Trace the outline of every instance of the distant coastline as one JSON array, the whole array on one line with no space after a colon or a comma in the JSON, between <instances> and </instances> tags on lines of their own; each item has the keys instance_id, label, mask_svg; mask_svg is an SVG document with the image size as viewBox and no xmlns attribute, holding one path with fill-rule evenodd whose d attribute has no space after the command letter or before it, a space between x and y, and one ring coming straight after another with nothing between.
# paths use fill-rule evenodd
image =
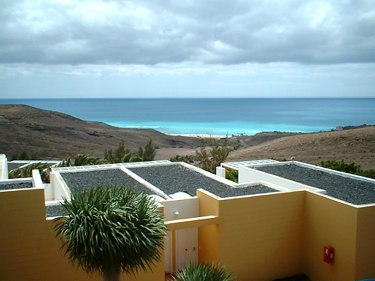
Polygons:
<instances>
[{"instance_id":1,"label":"distant coastline","mask_svg":"<svg viewBox=\"0 0 375 281\"><path fill-rule=\"evenodd\" d=\"M2 134L0 141L0 153L5 153L10 160L15 155L25 152L39 159L61 159L79 154L89 154L95 157L103 157L104 149L115 149L121 141L125 141L127 147L135 151L151 139L157 149L156 160L168 160L177 155L193 155L202 144L202 138L166 135L155 130L143 129L128 129L112 127L100 122L87 122L62 113L38 109L33 107L16 105L0 105L0 130ZM241 145L238 149L230 153L228 160L231 161L272 158L281 160L290 158L309 163L318 164L322 161L335 159L358 163L365 169L375 169L375 126L364 126L360 125L340 128L318 133L299 133L272 131L265 132L252 136L237 136L228 140L233 145Z\"/></svg>"},{"instance_id":2,"label":"distant coastline","mask_svg":"<svg viewBox=\"0 0 375 281\"><path fill-rule=\"evenodd\" d=\"M198 99L189 99L179 98L177 99L34 99L2 99L0 103L7 104L13 103L29 105L38 108L60 112L85 120L93 122L101 122L121 128L140 129L153 129L166 134L173 135L196 136L250 136L262 132L270 132L277 131L282 132L309 133L334 130L338 127L355 126L375 123L375 99L368 98L348 99L261 99L227 98L210 99L206 98Z\"/></svg>"}]
</instances>

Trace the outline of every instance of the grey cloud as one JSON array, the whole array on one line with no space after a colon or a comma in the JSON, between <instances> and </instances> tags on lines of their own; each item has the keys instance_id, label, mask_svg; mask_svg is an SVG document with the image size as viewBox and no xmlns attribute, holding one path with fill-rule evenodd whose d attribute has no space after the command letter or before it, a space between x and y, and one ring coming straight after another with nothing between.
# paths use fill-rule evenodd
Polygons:
<instances>
[{"instance_id":1,"label":"grey cloud","mask_svg":"<svg viewBox=\"0 0 375 281\"><path fill-rule=\"evenodd\" d=\"M73 1L65 3L30 0L28 1L5 1L0 14L0 62L5 63L78 64L150 64L192 62L207 63L234 64L252 62L288 62L328 64L333 63L366 62L375 62L375 9L369 1L257 1L138 1L131 2L115 1Z\"/></svg>"}]
</instances>

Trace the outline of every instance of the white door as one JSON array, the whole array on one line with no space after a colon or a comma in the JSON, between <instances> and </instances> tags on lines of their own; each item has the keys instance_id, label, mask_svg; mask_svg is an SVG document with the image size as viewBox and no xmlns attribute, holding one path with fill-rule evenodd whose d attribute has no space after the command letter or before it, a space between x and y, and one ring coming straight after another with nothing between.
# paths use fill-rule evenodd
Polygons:
<instances>
[{"instance_id":1,"label":"white door","mask_svg":"<svg viewBox=\"0 0 375 281\"><path fill-rule=\"evenodd\" d=\"M176 270L180 270L184 265L191 263L198 263L198 228L189 228L187 229L181 229L176 231Z\"/></svg>"}]
</instances>

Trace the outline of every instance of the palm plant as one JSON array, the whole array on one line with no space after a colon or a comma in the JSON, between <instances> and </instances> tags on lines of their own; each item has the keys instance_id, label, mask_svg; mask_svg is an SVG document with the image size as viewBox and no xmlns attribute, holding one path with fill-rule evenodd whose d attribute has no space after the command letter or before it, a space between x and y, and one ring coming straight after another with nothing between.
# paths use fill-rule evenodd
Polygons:
<instances>
[{"instance_id":1,"label":"palm plant","mask_svg":"<svg viewBox=\"0 0 375 281\"><path fill-rule=\"evenodd\" d=\"M121 271L128 273L134 273L140 270L150 269L153 264L160 259L161 255L160 251L163 247L163 243L166 231L162 215L154 201L144 193L136 194L131 189L116 187L100 186L85 192L73 194L70 202L66 201L63 204L68 216L59 218L54 221L54 228L62 243L62 247L72 262L76 263L89 273L99 271L103 274L104 280L119 280Z\"/></svg>"},{"instance_id":2,"label":"palm plant","mask_svg":"<svg viewBox=\"0 0 375 281\"><path fill-rule=\"evenodd\" d=\"M154 146L151 139L150 139L148 143L146 144L144 148L142 148L140 147L138 151L138 155L142 160L143 161L153 161L156 155L155 147Z\"/></svg>"},{"instance_id":3,"label":"palm plant","mask_svg":"<svg viewBox=\"0 0 375 281\"><path fill-rule=\"evenodd\" d=\"M43 182L48 183L50 182L49 172L50 170L50 164L46 163L38 162L39 163L34 163L22 168L17 168L13 170L12 170L8 173L8 177L9 179L18 178L32 177L32 172L34 169L38 169L40 173Z\"/></svg>"},{"instance_id":4,"label":"palm plant","mask_svg":"<svg viewBox=\"0 0 375 281\"><path fill-rule=\"evenodd\" d=\"M189 264L183 267L180 271L176 272L173 278L173 281L232 281L234 280L230 273L226 272L224 268L219 265L215 264L201 263L203 264Z\"/></svg>"}]
</instances>

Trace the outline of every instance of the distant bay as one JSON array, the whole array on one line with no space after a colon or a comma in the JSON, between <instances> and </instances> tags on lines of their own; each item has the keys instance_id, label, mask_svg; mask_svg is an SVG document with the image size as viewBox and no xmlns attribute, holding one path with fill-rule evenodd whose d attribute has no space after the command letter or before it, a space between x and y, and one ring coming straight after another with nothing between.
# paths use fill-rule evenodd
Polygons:
<instances>
[{"instance_id":1,"label":"distant bay","mask_svg":"<svg viewBox=\"0 0 375 281\"><path fill-rule=\"evenodd\" d=\"M194 135L198 134L215 135L251 135L264 131L310 132L331 130L339 126L370 124L375 124L375 99L268 99L241 99L237 98L215 99L190 99L183 98L179 99L0 99L1 104L24 104L39 108L61 112L88 121L99 121L114 126L128 128L151 128L169 134L179 134Z\"/></svg>"}]
</instances>

